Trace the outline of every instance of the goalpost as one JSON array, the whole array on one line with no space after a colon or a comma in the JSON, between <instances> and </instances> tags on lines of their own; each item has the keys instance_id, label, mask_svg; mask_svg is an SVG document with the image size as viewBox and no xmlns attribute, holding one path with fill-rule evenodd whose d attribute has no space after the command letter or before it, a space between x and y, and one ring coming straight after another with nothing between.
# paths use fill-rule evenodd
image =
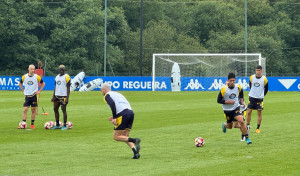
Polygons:
<instances>
[{"instance_id":1,"label":"goalpost","mask_svg":"<svg viewBox=\"0 0 300 176\"><path fill-rule=\"evenodd\" d=\"M153 54L152 77L152 90L155 91L156 89L156 82L160 79L158 78L168 77L171 79L172 89L174 91L180 91L180 87L181 85L180 81L181 77L227 77L228 73L231 72L235 73L237 77L248 77L255 73L255 69L257 65L261 65L263 68L263 73L265 76L266 70L265 58L262 58L261 53L252 53L244 54L230 53L216 54L191 53L187 54L181 53L160 53L156 54Z\"/></svg>"}]
</instances>

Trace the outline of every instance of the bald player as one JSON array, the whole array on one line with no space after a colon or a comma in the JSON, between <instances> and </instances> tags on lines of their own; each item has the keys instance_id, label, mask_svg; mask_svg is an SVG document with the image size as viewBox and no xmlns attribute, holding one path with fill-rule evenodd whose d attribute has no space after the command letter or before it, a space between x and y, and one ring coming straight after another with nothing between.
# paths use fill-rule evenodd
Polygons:
<instances>
[{"instance_id":1,"label":"bald player","mask_svg":"<svg viewBox=\"0 0 300 176\"><path fill-rule=\"evenodd\" d=\"M67 74L65 74L65 67L64 65L60 65L59 68L59 74L56 76L55 81L55 86L52 99L51 98L51 103L52 101L54 105L54 109L56 125L50 129L57 129L66 130L68 129L66 125L67 121L67 113L66 108L69 101L70 90L71 80L69 75ZM60 105L63 113L63 115L64 123L62 129L59 124L59 110L58 112Z\"/></svg>"},{"instance_id":2,"label":"bald player","mask_svg":"<svg viewBox=\"0 0 300 176\"><path fill-rule=\"evenodd\" d=\"M112 117L109 117L109 121L114 125L114 140L124 142L132 149L134 155L131 159L139 159L140 157L139 150L140 152L140 138L131 138L129 137L130 131L131 130L134 119L134 114L130 105L126 98L121 94L117 92L113 91L111 91L111 85L107 83L103 83L101 87L101 92L104 97L104 102L108 104L111 109L112 113Z\"/></svg>"},{"instance_id":3,"label":"bald player","mask_svg":"<svg viewBox=\"0 0 300 176\"><path fill-rule=\"evenodd\" d=\"M30 106L31 106L31 129L35 129L34 123L35 121L35 117L37 113L37 106L38 108L37 100L37 96L43 89L45 85L45 83L39 75L35 74L35 67L32 63L28 68L28 73L22 76L22 77L19 83L20 90L22 91L25 96L25 100L23 106L23 121L26 122L27 118L27 113ZM39 81L41 83L41 87L39 91L38 89L38 85ZM19 127L18 127L19 129L21 128ZM24 85L24 90L23 88Z\"/></svg>"}]
</instances>

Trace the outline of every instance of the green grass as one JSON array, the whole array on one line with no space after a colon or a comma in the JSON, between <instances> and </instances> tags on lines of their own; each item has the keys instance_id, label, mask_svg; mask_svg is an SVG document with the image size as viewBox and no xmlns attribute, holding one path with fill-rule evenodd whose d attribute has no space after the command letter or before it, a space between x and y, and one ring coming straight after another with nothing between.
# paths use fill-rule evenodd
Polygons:
<instances>
[{"instance_id":1,"label":"green grass","mask_svg":"<svg viewBox=\"0 0 300 176\"><path fill-rule=\"evenodd\" d=\"M299 92L269 92L264 102L265 107L261 129L261 134L256 134L255 129L257 117L254 111L251 123L252 127L250 135L253 145L248 145L244 142L240 142L240 131L236 129L229 130L225 135L221 130L221 125L224 120L221 105L216 103L218 92L122 92L131 103L135 113L135 119L131 135L142 139L141 159L137 160L131 160L132 152L125 143L113 141L113 126L106 120L111 114L109 107L103 101L102 95L98 92L71 92L70 101L68 108L68 119L74 123L74 129L65 131L57 130L45 130L42 125L47 121L54 120L53 109L50 101L52 92L44 91L41 96L40 107L44 107L45 111L49 112L49 116L38 115L36 121L36 130L21 130L15 129L22 118L22 105L24 97L19 91L0 91L1 114L0 121L0 175L150 175L263 175L296 175L300 174L299 110L300 96ZM194 139L199 136L205 138L205 146L197 149L193 143ZM29 111L27 123L31 116ZM39 108L39 115L43 111Z\"/></svg>"}]
</instances>

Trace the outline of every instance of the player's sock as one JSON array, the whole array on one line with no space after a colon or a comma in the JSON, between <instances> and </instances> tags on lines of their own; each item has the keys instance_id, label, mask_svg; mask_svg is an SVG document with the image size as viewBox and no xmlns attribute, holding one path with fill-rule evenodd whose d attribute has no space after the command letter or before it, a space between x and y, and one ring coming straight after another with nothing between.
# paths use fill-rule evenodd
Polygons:
<instances>
[{"instance_id":1,"label":"player's sock","mask_svg":"<svg viewBox=\"0 0 300 176\"><path fill-rule=\"evenodd\" d=\"M24 120L22 121L26 122L26 120Z\"/></svg>"},{"instance_id":2,"label":"player's sock","mask_svg":"<svg viewBox=\"0 0 300 176\"><path fill-rule=\"evenodd\" d=\"M31 120L31 125L34 125L34 121L36 120Z\"/></svg>"},{"instance_id":3,"label":"player's sock","mask_svg":"<svg viewBox=\"0 0 300 176\"><path fill-rule=\"evenodd\" d=\"M136 139L134 138L128 138L128 142L136 143L134 142L136 142Z\"/></svg>"},{"instance_id":4,"label":"player's sock","mask_svg":"<svg viewBox=\"0 0 300 176\"><path fill-rule=\"evenodd\" d=\"M260 124L257 124L257 129L261 128L260 127Z\"/></svg>"},{"instance_id":5,"label":"player's sock","mask_svg":"<svg viewBox=\"0 0 300 176\"><path fill-rule=\"evenodd\" d=\"M248 134L242 134L242 138L248 139Z\"/></svg>"},{"instance_id":6,"label":"player's sock","mask_svg":"<svg viewBox=\"0 0 300 176\"><path fill-rule=\"evenodd\" d=\"M64 127L66 127L67 121L64 121Z\"/></svg>"},{"instance_id":7,"label":"player's sock","mask_svg":"<svg viewBox=\"0 0 300 176\"><path fill-rule=\"evenodd\" d=\"M56 126L61 126L59 125L59 121L60 120L56 121Z\"/></svg>"},{"instance_id":8,"label":"player's sock","mask_svg":"<svg viewBox=\"0 0 300 176\"><path fill-rule=\"evenodd\" d=\"M135 147L132 148L133 154L137 154L138 152Z\"/></svg>"},{"instance_id":9,"label":"player's sock","mask_svg":"<svg viewBox=\"0 0 300 176\"><path fill-rule=\"evenodd\" d=\"M247 126L249 126L251 125L247 123Z\"/></svg>"}]
</instances>

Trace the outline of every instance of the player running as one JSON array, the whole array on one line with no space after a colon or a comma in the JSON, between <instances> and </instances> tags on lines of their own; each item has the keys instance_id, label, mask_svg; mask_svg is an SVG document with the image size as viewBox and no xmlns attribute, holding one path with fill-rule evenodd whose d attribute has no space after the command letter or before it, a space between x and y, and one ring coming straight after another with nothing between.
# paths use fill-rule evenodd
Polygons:
<instances>
[{"instance_id":1,"label":"player running","mask_svg":"<svg viewBox=\"0 0 300 176\"><path fill-rule=\"evenodd\" d=\"M227 121L222 124L222 129L225 134L226 132L226 128L231 129L232 129L233 125L233 122L236 121L239 123L242 134L242 138L246 138L245 139L248 145L252 143L248 136L246 125L245 125L242 112L241 113L240 108L239 97L241 102L241 103L244 107L243 95L243 91L240 85L235 84L236 80L235 75L234 73L229 73L228 76L228 85L225 86L220 90L217 101L218 103L222 104L223 110Z\"/></svg>"},{"instance_id":2,"label":"player running","mask_svg":"<svg viewBox=\"0 0 300 176\"><path fill-rule=\"evenodd\" d=\"M63 128L62 126L61 130L66 130L68 129L66 125L67 121L67 113L66 108L69 101L70 90L71 80L69 75L67 74L65 74L65 67L64 65L60 65L59 68L59 74L56 76L55 81L55 86L53 94L53 98L51 99L51 103L52 101L54 105L54 109L56 124L57 125L51 128L52 129L60 129L59 118L59 112L58 110L60 105L62 110L64 119Z\"/></svg>"},{"instance_id":3,"label":"player running","mask_svg":"<svg viewBox=\"0 0 300 176\"><path fill-rule=\"evenodd\" d=\"M268 90L268 81L266 77L262 75L262 66L258 65L256 68L255 73L254 75L250 76L249 83L250 88L249 97L248 107L247 118L247 129L249 134L252 110L257 110L257 116L258 114L257 123L256 133L260 133L260 127L262 119L263 101L264 96L267 94Z\"/></svg>"},{"instance_id":4,"label":"player running","mask_svg":"<svg viewBox=\"0 0 300 176\"><path fill-rule=\"evenodd\" d=\"M103 83L101 87L101 92L104 97L104 102L108 104L110 106L112 113L112 117L109 117L109 121L113 124L115 125L114 130L114 140L124 142L132 149L134 155L131 159L139 159L140 157L139 150L140 152L140 138L129 138L130 130L131 130L134 119L134 113L129 103L125 97L121 94L117 92L113 91L111 91L111 85L107 83Z\"/></svg>"},{"instance_id":5,"label":"player running","mask_svg":"<svg viewBox=\"0 0 300 176\"><path fill-rule=\"evenodd\" d=\"M45 85L45 83L39 75L35 74L35 67L32 63L28 68L28 73L22 76L22 77L19 83L20 90L22 91L25 96L25 100L23 106L23 121L26 122L27 118L27 113L30 106L31 106L31 129L35 129L34 123L35 121L35 117L37 113L37 106L38 108L37 99L37 95L40 94L43 89ZM39 91L38 89L38 85L39 81L41 83L41 87ZM23 90L23 86L24 84L24 88ZM20 127L17 128L20 129Z\"/></svg>"}]
</instances>

